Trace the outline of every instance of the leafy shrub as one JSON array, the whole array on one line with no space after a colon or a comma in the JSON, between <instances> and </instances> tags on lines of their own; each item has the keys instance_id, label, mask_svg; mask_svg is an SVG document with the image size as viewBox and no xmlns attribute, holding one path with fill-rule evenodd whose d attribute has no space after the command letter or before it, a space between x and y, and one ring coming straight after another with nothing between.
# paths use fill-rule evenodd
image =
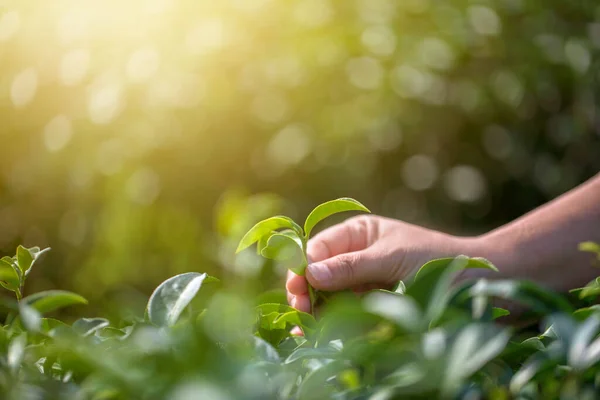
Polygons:
<instances>
[{"instance_id":1,"label":"leafy shrub","mask_svg":"<svg viewBox=\"0 0 600 400\"><path fill-rule=\"evenodd\" d=\"M22 297L22 288L35 263L46 250L19 247L15 256L0 259L1 286L15 293L16 300L4 298L1 305L9 312L0 330L0 387L6 399L231 399L422 399L445 398L476 399L594 399L600 389L600 307L591 304L600 292L599 279L574 292L575 302L530 282L482 279L452 286L455 275L465 268L496 268L486 260L464 256L428 261L411 280L399 283L394 291L375 290L360 298L346 293L330 294L317 318L281 303L254 304L237 291L218 287L218 280L203 273L191 272L175 276L160 284L149 299L145 316L129 321L111 321L101 318L82 318L69 325L45 315L62 307L86 303L85 299L73 292L49 291ZM240 241L240 251L257 241L260 254L278 259L301 275L306 265L305 253L307 238L316 223L335 212L352 210L369 211L353 199L341 199L318 206L302 227L287 217L273 217L258 224ZM509 312L491 305L497 297L524 304L542 323L542 330L513 328L495 321ZM305 335L295 337L289 331L298 325ZM581 249L597 252L598 247L588 243ZM207 292L201 304L195 301L200 292Z\"/></svg>"}]
</instances>

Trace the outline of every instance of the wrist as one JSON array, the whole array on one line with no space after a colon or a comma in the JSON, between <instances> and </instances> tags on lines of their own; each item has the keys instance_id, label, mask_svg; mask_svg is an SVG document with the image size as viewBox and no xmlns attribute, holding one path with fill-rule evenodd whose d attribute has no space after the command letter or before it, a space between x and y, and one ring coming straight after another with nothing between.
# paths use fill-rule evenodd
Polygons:
<instances>
[{"instance_id":1,"label":"wrist","mask_svg":"<svg viewBox=\"0 0 600 400\"><path fill-rule=\"evenodd\" d=\"M476 279L480 278L493 279L505 278L512 275L511 269L515 264L515 260L519 259L517 255L518 248L507 241L501 241L492 234L485 234L485 235L463 238L460 243L462 250L461 254L471 257L479 257L484 258L491 262L498 270L498 272L485 269L468 269L464 270L460 277L460 280L469 279Z\"/></svg>"}]
</instances>

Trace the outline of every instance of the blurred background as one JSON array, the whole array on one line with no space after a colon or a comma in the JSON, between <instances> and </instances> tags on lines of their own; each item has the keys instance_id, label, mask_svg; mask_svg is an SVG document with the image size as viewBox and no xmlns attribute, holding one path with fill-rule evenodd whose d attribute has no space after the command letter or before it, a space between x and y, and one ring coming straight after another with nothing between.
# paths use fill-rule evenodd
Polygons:
<instances>
[{"instance_id":1,"label":"blurred background","mask_svg":"<svg viewBox=\"0 0 600 400\"><path fill-rule=\"evenodd\" d=\"M94 311L142 306L155 286L168 276L187 271L205 271L223 278L225 285L259 281L261 290L282 285L278 272L249 251L234 258L234 246L247 228L260 219L280 212L301 220L317 203L343 196L355 197L377 213L458 234L480 234L516 217L576 186L600 170L600 115L596 98L600 84L600 8L595 1L455 0L233 0L211 1L185 0L59 1L9 0L0 4L0 255L13 255L17 245L53 247L30 277L26 292L55 288L75 290L88 298Z\"/></svg>"}]
</instances>

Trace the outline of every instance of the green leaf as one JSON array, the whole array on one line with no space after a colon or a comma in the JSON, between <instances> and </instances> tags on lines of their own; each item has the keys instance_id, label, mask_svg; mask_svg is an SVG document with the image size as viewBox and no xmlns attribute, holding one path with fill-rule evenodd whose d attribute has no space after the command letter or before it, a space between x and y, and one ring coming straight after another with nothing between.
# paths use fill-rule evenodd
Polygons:
<instances>
[{"instance_id":1,"label":"green leaf","mask_svg":"<svg viewBox=\"0 0 600 400\"><path fill-rule=\"evenodd\" d=\"M281 361L276 349L270 344L266 341L258 337L253 336L254 348L256 355L257 353L258 358L262 360L267 362L278 363Z\"/></svg>"},{"instance_id":2,"label":"green leaf","mask_svg":"<svg viewBox=\"0 0 600 400\"><path fill-rule=\"evenodd\" d=\"M489 281L482 279L478 281L469 289L468 294L473 297L480 296L490 296L519 302L529 306L535 311L545 314L549 314L557 311L561 311L569 314L573 312L572 307L568 301L560 295L529 281L524 280L520 281L504 280Z\"/></svg>"},{"instance_id":3,"label":"green leaf","mask_svg":"<svg viewBox=\"0 0 600 400\"><path fill-rule=\"evenodd\" d=\"M497 307L493 307L492 310L492 319L495 320L501 317L510 315L510 313L508 310L501 308Z\"/></svg>"},{"instance_id":4,"label":"green leaf","mask_svg":"<svg viewBox=\"0 0 600 400\"><path fill-rule=\"evenodd\" d=\"M270 327L283 328L297 326L310 332L315 331L317 323L314 317L310 314L298 310L292 307L282 304L267 304L269 303L257 306L257 310L259 315L271 317L266 320Z\"/></svg>"},{"instance_id":5,"label":"green leaf","mask_svg":"<svg viewBox=\"0 0 600 400\"><path fill-rule=\"evenodd\" d=\"M14 292L20 289L21 284L20 279L20 269L13 263L11 258L5 257L0 260L0 285L5 288Z\"/></svg>"},{"instance_id":6,"label":"green leaf","mask_svg":"<svg viewBox=\"0 0 600 400\"><path fill-rule=\"evenodd\" d=\"M300 237L302 234L302 229L293 220L288 217L282 216L275 216L262 221L253 226L245 235L240 242L236 250L237 253L245 249L261 239L264 235L270 235L272 231L274 231L285 228L294 230Z\"/></svg>"},{"instance_id":7,"label":"green leaf","mask_svg":"<svg viewBox=\"0 0 600 400\"><path fill-rule=\"evenodd\" d=\"M578 295L579 299L594 298L600 295L600 276L588 283L585 287L581 288L573 289L568 292Z\"/></svg>"},{"instance_id":8,"label":"green leaf","mask_svg":"<svg viewBox=\"0 0 600 400\"><path fill-rule=\"evenodd\" d=\"M568 354L568 363L577 371L584 371L596 363L600 360L600 339L595 339L600 329L600 317L596 316L591 316L579 325L572 337L572 341Z\"/></svg>"},{"instance_id":9,"label":"green leaf","mask_svg":"<svg viewBox=\"0 0 600 400\"><path fill-rule=\"evenodd\" d=\"M365 309L371 313L382 317L393 322L408 332L418 332L423 326L422 314L416 302L410 297L390 292L380 290L371 292L365 297L363 301Z\"/></svg>"},{"instance_id":10,"label":"green leaf","mask_svg":"<svg viewBox=\"0 0 600 400\"><path fill-rule=\"evenodd\" d=\"M19 313L23 326L27 331L34 332L39 332L41 328L42 321L41 314L37 310L21 301L19 305Z\"/></svg>"},{"instance_id":11,"label":"green leaf","mask_svg":"<svg viewBox=\"0 0 600 400\"><path fill-rule=\"evenodd\" d=\"M66 330L70 330L71 328L70 326L59 320L52 318L42 318L41 321L41 331L50 336L54 335L53 334L53 330L57 328L60 328Z\"/></svg>"},{"instance_id":12,"label":"green leaf","mask_svg":"<svg viewBox=\"0 0 600 400\"><path fill-rule=\"evenodd\" d=\"M334 214L347 211L361 211L370 213L369 209L359 202L351 198L340 198L335 200L329 201L318 206L310 213L305 222L304 227L305 237L308 238L313 228L322 220Z\"/></svg>"},{"instance_id":13,"label":"green leaf","mask_svg":"<svg viewBox=\"0 0 600 400\"><path fill-rule=\"evenodd\" d=\"M85 337L93 334L97 331L109 325L109 320L102 318L81 318L74 322L72 325L73 330L80 335Z\"/></svg>"},{"instance_id":14,"label":"green leaf","mask_svg":"<svg viewBox=\"0 0 600 400\"><path fill-rule=\"evenodd\" d=\"M591 252L597 254L600 258L600 245L594 242L587 241L589 242L583 242L579 244L578 248L580 251Z\"/></svg>"},{"instance_id":15,"label":"green leaf","mask_svg":"<svg viewBox=\"0 0 600 400\"><path fill-rule=\"evenodd\" d=\"M467 268L483 268L493 270L497 269L485 259L477 258L471 258L461 255L454 258L445 258L433 260L423 265L417 273L413 281L407 288L405 293L413 298L425 313L427 319L432 323L436 321L443 313L447 305L450 298L450 288L456 275L461 271Z\"/></svg>"},{"instance_id":16,"label":"green leaf","mask_svg":"<svg viewBox=\"0 0 600 400\"><path fill-rule=\"evenodd\" d=\"M295 273L303 276L308 263L302 249L302 241L293 230L280 233L273 233L269 238L266 245L261 249L261 255L267 258L283 262L286 268L290 269Z\"/></svg>"},{"instance_id":17,"label":"green leaf","mask_svg":"<svg viewBox=\"0 0 600 400\"><path fill-rule=\"evenodd\" d=\"M60 309L68 306L88 303L84 297L72 292L59 290L51 290L47 291L39 292L26 297L21 301L35 309L42 314Z\"/></svg>"},{"instance_id":18,"label":"green leaf","mask_svg":"<svg viewBox=\"0 0 600 400\"><path fill-rule=\"evenodd\" d=\"M112 339L114 338L121 339L125 338L128 334L128 332L124 331L124 330L106 326L97 330L96 330L94 335L98 338L102 340Z\"/></svg>"},{"instance_id":19,"label":"green leaf","mask_svg":"<svg viewBox=\"0 0 600 400\"><path fill-rule=\"evenodd\" d=\"M20 367L24 357L25 353L25 349L27 342L27 335L24 333L20 335L13 338L9 345L8 349L7 360L8 366L13 373L16 373Z\"/></svg>"},{"instance_id":20,"label":"green leaf","mask_svg":"<svg viewBox=\"0 0 600 400\"><path fill-rule=\"evenodd\" d=\"M586 307L578 309L573 313L573 315L577 320L582 321L586 319L592 315L598 313L599 316L600 314L600 305L596 304L589 307Z\"/></svg>"},{"instance_id":21,"label":"green leaf","mask_svg":"<svg viewBox=\"0 0 600 400\"><path fill-rule=\"evenodd\" d=\"M330 347L308 348L298 348L291 353L285 360L284 364L290 364L308 359L334 359L340 356L340 350L329 346Z\"/></svg>"},{"instance_id":22,"label":"green leaf","mask_svg":"<svg viewBox=\"0 0 600 400\"><path fill-rule=\"evenodd\" d=\"M50 248L46 248L42 250L38 247L26 248L22 246L18 246L17 251L17 261L19 268L22 272L22 276L28 276L34 264L39 258L43 254L51 250Z\"/></svg>"},{"instance_id":23,"label":"green leaf","mask_svg":"<svg viewBox=\"0 0 600 400\"><path fill-rule=\"evenodd\" d=\"M171 326L175 324L183 311L197 294L206 278L208 277L206 273L189 272L171 277L159 285L152 294L147 305L146 309L149 321L158 326Z\"/></svg>"},{"instance_id":24,"label":"green leaf","mask_svg":"<svg viewBox=\"0 0 600 400\"><path fill-rule=\"evenodd\" d=\"M332 398L334 391L334 386L328 382L330 378L337 375L347 367L342 361L337 360L331 362L323 363L320 367L316 368L309 372L301 383L298 389L298 400L304 400L321 399Z\"/></svg>"},{"instance_id":25,"label":"green leaf","mask_svg":"<svg viewBox=\"0 0 600 400\"><path fill-rule=\"evenodd\" d=\"M460 388L464 380L475 373L504 350L510 338L510 333L506 330L498 331L495 327L481 324L472 324L462 329L454 341L449 356L443 383L443 392L447 395L454 395Z\"/></svg>"},{"instance_id":26,"label":"green leaf","mask_svg":"<svg viewBox=\"0 0 600 400\"><path fill-rule=\"evenodd\" d=\"M256 328L259 336L271 344L276 346L284 339L290 336L289 330L295 326L299 326L308 337L316 331L317 323L315 319L312 315L297 310L289 306L283 304L267 303L256 306L257 316Z\"/></svg>"},{"instance_id":27,"label":"green leaf","mask_svg":"<svg viewBox=\"0 0 600 400\"><path fill-rule=\"evenodd\" d=\"M425 264L420 268L415 276L414 280L416 281L422 277L431 274L438 274L441 270L445 268L454 260L460 257L463 257L467 259L467 262L463 268L459 269L459 271L463 269L479 268L480 269L488 269L493 271L498 272L498 270L489 260L479 257L471 258L464 256L459 256L455 258L446 258L438 259L430 261Z\"/></svg>"},{"instance_id":28,"label":"green leaf","mask_svg":"<svg viewBox=\"0 0 600 400\"><path fill-rule=\"evenodd\" d=\"M33 264L34 258L30 251L23 246L19 245L17 248L17 257L18 265L23 275L30 269Z\"/></svg>"}]
</instances>

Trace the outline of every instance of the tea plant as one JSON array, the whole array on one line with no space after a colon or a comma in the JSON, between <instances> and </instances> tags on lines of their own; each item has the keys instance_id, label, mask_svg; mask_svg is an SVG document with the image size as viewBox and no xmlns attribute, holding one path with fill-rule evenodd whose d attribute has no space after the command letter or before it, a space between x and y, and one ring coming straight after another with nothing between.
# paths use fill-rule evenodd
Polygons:
<instances>
[{"instance_id":1,"label":"tea plant","mask_svg":"<svg viewBox=\"0 0 600 400\"><path fill-rule=\"evenodd\" d=\"M287 216L275 216L259 222L251 228L241 240L235 252L239 252L258 242L257 252L264 257L282 262L292 271L299 275L304 276L306 268L308 264L307 243L312 231L319 222L335 214L348 211L359 211L371 213L366 207L352 198L340 198L322 204L313 209L306 219L303 228ZM317 300L317 291L308 284L311 301L311 309Z\"/></svg>"},{"instance_id":2,"label":"tea plant","mask_svg":"<svg viewBox=\"0 0 600 400\"><path fill-rule=\"evenodd\" d=\"M480 279L453 285L456 275L466 268L496 269L486 260L464 256L434 260L423 265L414 278L394 291L375 290L362 297L338 292L325 304L318 318L284 304L265 303L254 306L252 300L231 289L220 287L217 280L203 273L189 272L167 279L151 294L144 315L129 321L112 321L102 318L81 318L70 324L48 317L48 313L63 307L86 304L84 298L72 292L50 291L24 296L27 277L46 249L18 247L15 257L3 257L0 264L1 285L15 295L0 302L7 315L0 329L0 395L1 399L114 399L217 399L361 399L596 399L600 390L600 307L594 303L600 293L600 279L574 291L568 298L526 281ZM257 242L261 254L282 260L300 275L306 266L306 242L315 224L335 211L366 210L359 202L343 199L316 208L302 228L286 217L275 217L259 223L242 239L240 250ZM509 313L492 305L497 298L524 304L541 324L518 329L496 321ZM294 336L289 332L294 325L302 328L305 336ZM582 250L594 250L589 243Z\"/></svg>"}]
</instances>

